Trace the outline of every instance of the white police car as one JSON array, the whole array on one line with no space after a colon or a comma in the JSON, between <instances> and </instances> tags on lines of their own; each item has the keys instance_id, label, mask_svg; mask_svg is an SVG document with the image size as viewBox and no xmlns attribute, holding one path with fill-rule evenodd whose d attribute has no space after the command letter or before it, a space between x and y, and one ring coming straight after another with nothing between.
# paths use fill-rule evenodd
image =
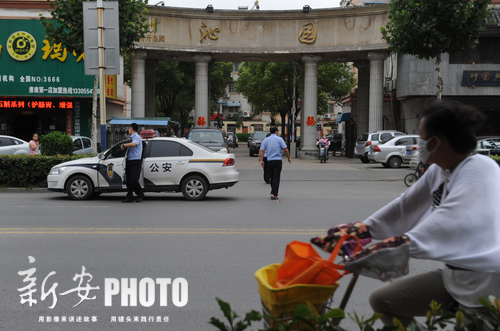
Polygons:
<instances>
[{"instance_id":1,"label":"white police car","mask_svg":"<svg viewBox=\"0 0 500 331\"><path fill-rule=\"evenodd\" d=\"M145 192L181 192L187 200L202 200L209 190L232 187L239 181L239 173L235 167L235 159L234 154L215 152L192 141L182 138L171 138L157 137L143 141L143 166L140 182ZM119 192L126 191L125 176L125 152L120 149L120 145L128 141L122 141L95 157L85 158L62 163L52 168L47 178L49 191L66 192L71 199L84 200L105 192Z\"/></svg>"}]
</instances>

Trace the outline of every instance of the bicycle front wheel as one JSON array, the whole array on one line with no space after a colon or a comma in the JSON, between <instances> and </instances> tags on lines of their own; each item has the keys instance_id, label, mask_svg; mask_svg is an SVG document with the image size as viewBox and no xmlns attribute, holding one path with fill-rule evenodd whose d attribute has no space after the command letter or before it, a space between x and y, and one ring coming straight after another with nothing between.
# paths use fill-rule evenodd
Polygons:
<instances>
[{"instance_id":1,"label":"bicycle front wheel","mask_svg":"<svg viewBox=\"0 0 500 331\"><path fill-rule=\"evenodd\" d=\"M409 173L411 174L406 175L404 179L404 181L405 185L409 187L418 180L418 177L413 173Z\"/></svg>"}]
</instances>

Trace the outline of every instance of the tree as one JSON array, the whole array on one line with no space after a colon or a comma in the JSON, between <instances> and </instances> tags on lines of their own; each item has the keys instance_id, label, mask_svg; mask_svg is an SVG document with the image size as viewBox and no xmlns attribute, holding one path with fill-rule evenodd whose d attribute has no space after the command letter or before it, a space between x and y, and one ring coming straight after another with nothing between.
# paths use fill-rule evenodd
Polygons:
<instances>
[{"instance_id":1,"label":"tree","mask_svg":"<svg viewBox=\"0 0 500 331\"><path fill-rule=\"evenodd\" d=\"M158 116L165 116L169 117L174 121L179 122L181 128L191 127L189 115L194 106L195 82L195 67L194 62L172 62L160 61L155 70L155 83L156 105L156 112Z\"/></svg>"},{"instance_id":2,"label":"tree","mask_svg":"<svg viewBox=\"0 0 500 331\"><path fill-rule=\"evenodd\" d=\"M281 117L282 132L285 133L287 115L291 118L291 110L293 106L294 72L296 68L295 91L295 95L300 97L300 90L301 74L299 68L295 63L247 62L240 67L237 85L237 90L243 94L254 107L254 113L258 114L267 111L271 112L273 126L275 122L275 116L279 114ZM349 94L355 83L351 66L343 63L324 63L318 65L318 114L323 114L327 112L328 108L328 98L339 101L343 95ZM301 111L297 108L296 116Z\"/></svg>"},{"instance_id":3,"label":"tree","mask_svg":"<svg viewBox=\"0 0 500 331\"><path fill-rule=\"evenodd\" d=\"M74 51L78 54L84 53L83 30L83 0L46 0L50 2L52 19L50 20L42 16L40 18L42 24L46 30L47 37L52 41L64 44L69 51ZM148 0L119 0L119 18L120 24L119 28L120 46L122 55L128 53L135 42L137 42L143 37L149 28L146 5Z\"/></svg>"},{"instance_id":4,"label":"tree","mask_svg":"<svg viewBox=\"0 0 500 331\"><path fill-rule=\"evenodd\" d=\"M443 89L443 83L440 71L441 54L446 53L455 54L473 48L477 45L479 36L485 29L488 19L491 15L491 10L487 8L491 0L392 0L389 4L389 21L385 27L381 27L383 38L389 45L392 52L413 55L420 59L428 59L435 58L435 64L438 75L437 82L437 96L440 100Z\"/></svg>"},{"instance_id":5,"label":"tree","mask_svg":"<svg viewBox=\"0 0 500 331\"><path fill-rule=\"evenodd\" d=\"M235 126L236 128L240 128L243 126L245 119L244 115L243 117L243 112L242 110L238 110L238 112L232 114L231 116L231 120L234 121L235 121Z\"/></svg>"},{"instance_id":6,"label":"tree","mask_svg":"<svg viewBox=\"0 0 500 331\"><path fill-rule=\"evenodd\" d=\"M52 19L47 19L40 14L40 20L46 31L46 35L48 40L54 43L60 43L66 47L69 51L78 54L84 54L83 25L83 0L48 0L50 4ZM144 37L149 28L147 21L147 12L146 8L147 0L119 0L119 27L120 49L121 54L128 58L130 54L132 46L142 38ZM92 131L92 138L95 142L95 117L97 105L96 99L97 97L97 74L94 80L94 85ZM126 81L130 80L130 76L124 76ZM125 71L130 73L130 69Z\"/></svg>"},{"instance_id":7,"label":"tree","mask_svg":"<svg viewBox=\"0 0 500 331\"><path fill-rule=\"evenodd\" d=\"M156 107L158 115L171 117L173 121L179 122L182 128L189 128L191 124L189 115L194 107L195 93L195 66L194 62L169 62L161 61L156 69L155 76ZM211 93L210 98L210 106L213 111L217 112L217 101L222 97L225 92L225 88L231 80L232 63L216 62L210 66L210 89Z\"/></svg>"}]
</instances>

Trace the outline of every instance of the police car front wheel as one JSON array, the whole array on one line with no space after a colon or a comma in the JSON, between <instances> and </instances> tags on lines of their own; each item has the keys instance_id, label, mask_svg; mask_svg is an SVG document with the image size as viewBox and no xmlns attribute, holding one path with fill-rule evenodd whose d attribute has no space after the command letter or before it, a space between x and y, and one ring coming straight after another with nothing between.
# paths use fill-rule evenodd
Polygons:
<instances>
[{"instance_id":1,"label":"police car front wheel","mask_svg":"<svg viewBox=\"0 0 500 331\"><path fill-rule=\"evenodd\" d=\"M94 190L92 182L88 177L82 175L78 175L71 178L68 181L66 185L66 191L70 199L77 200L86 200L91 198Z\"/></svg>"}]
</instances>

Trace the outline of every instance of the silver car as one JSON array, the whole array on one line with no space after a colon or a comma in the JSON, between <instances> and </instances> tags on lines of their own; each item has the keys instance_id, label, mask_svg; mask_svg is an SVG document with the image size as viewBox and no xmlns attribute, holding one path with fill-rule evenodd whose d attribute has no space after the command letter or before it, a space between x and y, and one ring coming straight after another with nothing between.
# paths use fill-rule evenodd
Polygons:
<instances>
[{"instance_id":1,"label":"silver car","mask_svg":"<svg viewBox=\"0 0 500 331\"><path fill-rule=\"evenodd\" d=\"M496 155L496 156L500 155L500 137L496 136L492 136L494 137L477 137L477 142L476 151L474 152L486 155Z\"/></svg>"},{"instance_id":2,"label":"silver car","mask_svg":"<svg viewBox=\"0 0 500 331\"><path fill-rule=\"evenodd\" d=\"M25 141L18 138L13 137L4 135L0 135L0 154L18 155L20 154L29 155L30 148L29 147L29 143Z\"/></svg>"},{"instance_id":3,"label":"silver car","mask_svg":"<svg viewBox=\"0 0 500 331\"><path fill-rule=\"evenodd\" d=\"M74 149L73 154L92 154L93 152L93 144L91 139L87 137L79 136L70 136L73 140L74 144Z\"/></svg>"},{"instance_id":4,"label":"silver car","mask_svg":"<svg viewBox=\"0 0 500 331\"><path fill-rule=\"evenodd\" d=\"M405 135L403 136L396 136L375 145L371 145L368 155L368 159L382 164L384 167L399 168L404 163L409 163L412 155L417 151L416 146L419 135Z\"/></svg>"},{"instance_id":5,"label":"silver car","mask_svg":"<svg viewBox=\"0 0 500 331\"><path fill-rule=\"evenodd\" d=\"M405 133L394 130L378 130L380 131L367 132L362 134L357 138L354 153L356 157L360 158L363 163L369 163L370 161L368 157L368 154L372 145L375 145L382 141L386 140L389 138L396 136L406 135Z\"/></svg>"}]
</instances>

